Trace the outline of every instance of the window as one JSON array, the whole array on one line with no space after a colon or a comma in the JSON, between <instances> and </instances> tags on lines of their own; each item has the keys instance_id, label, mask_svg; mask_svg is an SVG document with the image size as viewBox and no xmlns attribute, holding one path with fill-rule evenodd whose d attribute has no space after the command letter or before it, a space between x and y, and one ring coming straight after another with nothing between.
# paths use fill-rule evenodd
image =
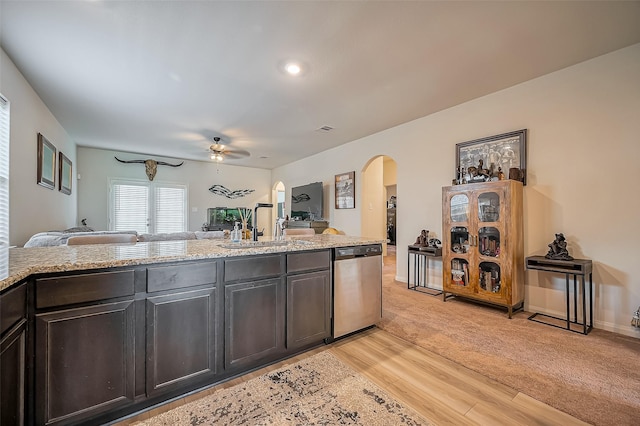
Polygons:
<instances>
[{"instance_id":1,"label":"window","mask_svg":"<svg viewBox=\"0 0 640 426\"><path fill-rule=\"evenodd\" d=\"M2 256L7 255L6 250L9 245L9 148L10 142L9 138L10 132L10 112L8 100L0 94L0 248ZM4 262L0 262L1 269Z\"/></svg>"},{"instance_id":2,"label":"window","mask_svg":"<svg viewBox=\"0 0 640 426\"><path fill-rule=\"evenodd\" d=\"M110 208L109 229L116 231L125 231L136 230L139 234L152 233L183 232L187 230L187 187L183 185L165 184L156 182L136 181L112 180L110 184Z\"/></svg>"}]
</instances>

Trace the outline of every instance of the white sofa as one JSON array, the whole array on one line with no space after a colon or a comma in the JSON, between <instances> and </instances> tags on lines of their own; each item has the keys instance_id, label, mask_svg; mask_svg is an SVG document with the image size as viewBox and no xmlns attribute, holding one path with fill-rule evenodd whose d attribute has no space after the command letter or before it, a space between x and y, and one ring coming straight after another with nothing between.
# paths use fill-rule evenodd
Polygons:
<instances>
[{"instance_id":1,"label":"white sofa","mask_svg":"<svg viewBox=\"0 0 640 426\"><path fill-rule=\"evenodd\" d=\"M170 233L150 234L139 234L135 231L94 231L89 228L78 227L69 229L64 231L55 231L43 232L35 234L25 243L24 247L42 247L67 245L69 237L92 236L123 234L128 235L136 235L136 240L140 242L155 241L183 240L206 239L220 239L228 237L229 231L207 231L185 232ZM110 242L108 238L103 242Z\"/></svg>"}]
</instances>

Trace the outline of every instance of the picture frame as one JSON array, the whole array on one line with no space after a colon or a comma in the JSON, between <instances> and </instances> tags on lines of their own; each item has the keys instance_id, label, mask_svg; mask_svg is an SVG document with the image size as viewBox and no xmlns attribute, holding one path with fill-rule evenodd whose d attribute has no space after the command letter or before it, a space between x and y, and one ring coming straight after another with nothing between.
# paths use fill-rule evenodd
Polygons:
<instances>
[{"instance_id":1,"label":"picture frame","mask_svg":"<svg viewBox=\"0 0 640 426\"><path fill-rule=\"evenodd\" d=\"M57 150L55 146L40 133L38 133L37 144L37 184L52 190L55 188L56 170L55 166L56 162Z\"/></svg>"},{"instance_id":2,"label":"picture frame","mask_svg":"<svg viewBox=\"0 0 640 426\"><path fill-rule=\"evenodd\" d=\"M466 182L475 182L468 178L470 168L477 169L482 159L484 168L490 170L490 180L498 180L498 169L501 168L504 178L519 180L526 186L526 172L527 128L515 131L456 144L456 174L460 175L459 170L467 177Z\"/></svg>"},{"instance_id":3,"label":"picture frame","mask_svg":"<svg viewBox=\"0 0 640 426\"><path fill-rule=\"evenodd\" d=\"M350 209L355 208L355 171L351 172L335 175L335 209Z\"/></svg>"},{"instance_id":4,"label":"picture frame","mask_svg":"<svg viewBox=\"0 0 640 426\"><path fill-rule=\"evenodd\" d=\"M66 195L70 195L72 191L72 162L61 151L59 154L58 171L59 191Z\"/></svg>"}]
</instances>

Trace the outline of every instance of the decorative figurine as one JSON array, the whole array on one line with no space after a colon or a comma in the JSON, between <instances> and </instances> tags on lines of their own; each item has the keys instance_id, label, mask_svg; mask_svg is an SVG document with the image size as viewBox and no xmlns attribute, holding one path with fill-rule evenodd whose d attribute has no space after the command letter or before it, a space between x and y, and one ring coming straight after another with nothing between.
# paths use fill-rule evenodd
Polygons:
<instances>
[{"instance_id":1,"label":"decorative figurine","mask_svg":"<svg viewBox=\"0 0 640 426\"><path fill-rule=\"evenodd\" d=\"M574 259L568 252L566 240L562 232L555 234L555 239L552 243L548 244L549 252L544 257L548 259L559 260L566 260L570 261Z\"/></svg>"},{"instance_id":2,"label":"decorative figurine","mask_svg":"<svg viewBox=\"0 0 640 426\"><path fill-rule=\"evenodd\" d=\"M417 238L414 244L414 245L423 247L428 246L428 231L426 230L422 230L420 234Z\"/></svg>"},{"instance_id":3,"label":"decorative figurine","mask_svg":"<svg viewBox=\"0 0 640 426\"><path fill-rule=\"evenodd\" d=\"M505 178L504 172L503 172L501 167L498 167L498 180L504 180Z\"/></svg>"},{"instance_id":4,"label":"decorative figurine","mask_svg":"<svg viewBox=\"0 0 640 426\"><path fill-rule=\"evenodd\" d=\"M435 238L432 238L428 240L428 246L436 248L438 247L438 244L442 244L440 240Z\"/></svg>"},{"instance_id":5,"label":"decorative figurine","mask_svg":"<svg viewBox=\"0 0 640 426\"><path fill-rule=\"evenodd\" d=\"M477 173L479 177L480 175L484 181L488 181L490 178L490 173L489 169L484 168L484 163L483 159L479 159L479 164L477 169Z\"/></svg>"},{"instance_id":6,"label":"decorative figurine","mask_svg":"<svg viewBox=\"0 0 640 426\"><path fill-rule=\"evenodd\" d=\"M640 306L635 312L632 318L632 323L631 321L632 326L636 327L640 327Z\"/></svg>"}]
</instances>

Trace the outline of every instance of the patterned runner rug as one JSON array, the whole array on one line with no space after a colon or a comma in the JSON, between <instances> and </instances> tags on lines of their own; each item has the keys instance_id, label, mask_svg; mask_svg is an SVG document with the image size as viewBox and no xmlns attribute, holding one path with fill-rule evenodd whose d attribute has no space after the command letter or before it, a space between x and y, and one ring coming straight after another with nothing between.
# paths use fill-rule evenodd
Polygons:
<instances>
[{"instance_id":1,"label":"patterned runner rug","mask_svg":"<svg viewBox=\"0 0 640 426\"><path fill-rule=\"evenodd\" d=\"M147 425L341 425L428 425L429 423L411 409L400 404L378 387L341 362L327 350L316 355L237 385L214 393L141 422L133 423L138 426Z\"/></svg>"}]
</instances>

